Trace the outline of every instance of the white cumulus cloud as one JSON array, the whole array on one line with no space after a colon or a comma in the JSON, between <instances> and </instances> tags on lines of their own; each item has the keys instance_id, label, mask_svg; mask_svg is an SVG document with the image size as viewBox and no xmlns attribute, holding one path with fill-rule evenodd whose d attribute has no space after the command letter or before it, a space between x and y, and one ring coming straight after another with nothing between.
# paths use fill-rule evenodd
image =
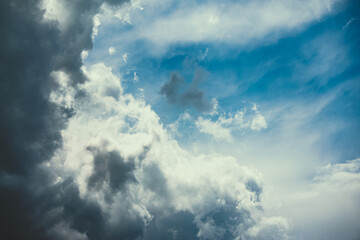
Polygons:
<instances>
[{"instance_id":1,"label":"white cumulus cloud","mask_svg":"<svg viewBox=\"0 0 360 240\"><path fill-rule=\"evenodd\" d=\"M262 190L261 176L256 169L240 165L235 157L210 154L198 155L181 148L159 121L157 114L142 100L123 93L120 79L111 72L111 68L100 63L83 69L89 80L79 87L87 96L77 99L71 94L73 90L62 73L54 73L62 87L53 93L53 102L65 108L72 108L76 113L69 121L67 129L62 132L63 148L58 150L48 167L56 170L57 174L63 178L71 176L79 188L81 198L90 200L99 204L102 212L108 216L107 225L112 226L125 221L135 225L134 219L141 219L136 224L144 225L155 224L153 220L186 212L194 217L186 224L193 224L197 231L196 235L201 239L217 239L229 234L235 238L258 239L257 236L286 236L286 220L269 220L263 215L261 194ZM219 212L223 217L221 221L216 217ZM222 133L225 137L229 137L229 133ZM219 127L218 132L224 131ZM184 115L184 120L189 117ZM61 231L57 228L53 231Z\"/></svg>"}]
</instances>

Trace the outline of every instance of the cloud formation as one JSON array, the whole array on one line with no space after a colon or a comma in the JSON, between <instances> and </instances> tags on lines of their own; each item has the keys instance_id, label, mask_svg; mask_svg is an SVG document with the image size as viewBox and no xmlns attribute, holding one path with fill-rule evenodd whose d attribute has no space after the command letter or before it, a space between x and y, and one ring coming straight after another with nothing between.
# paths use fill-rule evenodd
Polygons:
<instances>
[{"instance_id":1,"label":"cloud formation","mask_svg":"<svg viewBox=\"0 0 360 240\"><path fill-rule=\"evenodd\" d=\"M94 203L101 211L101 215L108 218L100 218L99 226L104 227L96 230L110 239L121 237L131 239L141 237L145 239L232 239L237 237L249 239L255 239L262 234L276 234L287 239L287 223L270 218L268 222L272 230L266 233L262 230L249 230L265 219L262 210L262 186L259 174L255 170L238 164L237 160L229 156L195 155L181 148L161 124L157 115L148 105L130 95L121 93L120 79L112 74L111 69L100 62L89 69L83 68L89 80L78 87L88 96L84 100L71 99L76 113L69 121L68 128L62 132L64 147L58 150L48 165L62 179L55 185L61 185L65 180L64 175L74 180L79 189L80 198ZM88 239L94 239L89 229L71 228L79 234L85 233ZM99 87L104 81L109 84L104 88L119 89L119 94L115 95ZM69 96L72 91L72 85L66 85L67 92L62 91L54 94ZM55 98L55 103L65 107L62 98Z\"/></svg>"}]
</instances>

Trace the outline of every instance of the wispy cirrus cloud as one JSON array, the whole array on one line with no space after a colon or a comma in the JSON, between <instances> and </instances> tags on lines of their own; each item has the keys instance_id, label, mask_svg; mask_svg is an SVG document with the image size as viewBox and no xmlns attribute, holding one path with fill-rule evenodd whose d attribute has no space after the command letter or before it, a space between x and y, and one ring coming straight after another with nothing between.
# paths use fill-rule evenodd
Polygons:
<instances>
[{"instance_id":1,"label":"wispy cirrus cloud","mask_svg":"<svg viewBox=\"0 0 360 240\"><path fill-rule=\"evenodd\" d=\"M253 43L270 42L278 39L294 30L299 30L305 25L318 20L325 15L331 13L332 7L336 2L336 0L321 1L317 0L295 1L284 1L280 0L264 1L259 0L238 2L229 1L221 2L206 2L198 4L194 2L181 3L175 8L170 0L161 4L156 1L139 1L138 5L130 4L126 13L122 9L120 16L134 16L128 35L132 40L146 40L158 47L166 47L172 44L181 43L197 43L201 42L212 43L227 43L233 45L241 45ZM140 3L141 7L137 7Z\"/></svg>"}]
</instances>

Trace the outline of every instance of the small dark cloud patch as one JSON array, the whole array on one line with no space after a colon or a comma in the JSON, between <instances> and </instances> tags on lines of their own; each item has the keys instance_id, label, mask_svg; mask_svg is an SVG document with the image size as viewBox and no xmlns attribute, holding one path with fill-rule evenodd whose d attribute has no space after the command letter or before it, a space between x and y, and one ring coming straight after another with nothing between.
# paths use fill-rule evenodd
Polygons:
<instances>
[{"instance_id":1,"label":"small dark cloud patch","mask_svg":"<svg viewBox=\"0 0 360 240\"><path fill-rule=\"evenodd\" d=\"M88 149L94 156L94 161L93 172L88 181L88 185L89 189L100 189L104 184L108 184L112 191L120 191L125 187L127 183L131 182L135 183L136 181L133 172L135 169L135 163L131 159L127 161L117 152L115 151L106 152L108 151L102 151L98 148L94 147L88 147Z\"/></svg>"},{"instance_id":2,"label":"small dark cloud patch","mask_svg":"<svg viewBox=\"0 0 360 240\"><path fill-rule=\"evenodd\" d=\"M191 106L200 112L209 112L213 110L214 106L213 102L207 98L205 93L197 87L202 82L205 77L205 73L201 70L197 70L191 84L187 85L183 78L180 74L175 72L171 73L169 81L164 83L160 90L160 94L164 96L170 104L175 104L184 107Z\"/></svg>"}]
</instances>

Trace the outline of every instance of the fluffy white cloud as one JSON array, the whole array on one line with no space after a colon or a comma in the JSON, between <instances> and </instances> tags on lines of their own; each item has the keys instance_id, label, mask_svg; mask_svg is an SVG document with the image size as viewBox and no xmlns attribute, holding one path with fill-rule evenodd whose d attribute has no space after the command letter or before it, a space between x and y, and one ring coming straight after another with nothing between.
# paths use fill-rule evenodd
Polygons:
<instances>
[{"instance_id":1,"label":"fluffy white cloud","mask_svg":"<svg viewBox=\"0 0 360 240\"><path fill-rule=\"evenodd\" d=\"M230 234L235 237L247 236L249 240L267 234L282 235L286 224L282 221L272 221L270 233L267 221L263 216L261 195L262 189L260 175L255 169L239 165L238 160L233 157L215 154L207 155L196 155L181 148L162 125L154 111L141 100L135 98L131 95L123 94L120 79L112 74L111 69L100 63L83 70L90 80L79 86L86 96L75 98L72 87L65 81L66 77L60 71L53 74L62 87L52 94L52 101L65 108L72 108L76 113L69 121L67 129L62 132L64 146L54 157L48 167L57 169L60 181L71 175L79 187L81 197L99 203L104 214L109 216L107 223L110 226L117 226L140 219L142 224L149 225L155 217L163 217L167 215L167 211L188 212L194 216L194 221L188 224L195 224L199 239L215 239ZM222 221L217 217L220 213Z\"/></svg>"}]
</instances>

